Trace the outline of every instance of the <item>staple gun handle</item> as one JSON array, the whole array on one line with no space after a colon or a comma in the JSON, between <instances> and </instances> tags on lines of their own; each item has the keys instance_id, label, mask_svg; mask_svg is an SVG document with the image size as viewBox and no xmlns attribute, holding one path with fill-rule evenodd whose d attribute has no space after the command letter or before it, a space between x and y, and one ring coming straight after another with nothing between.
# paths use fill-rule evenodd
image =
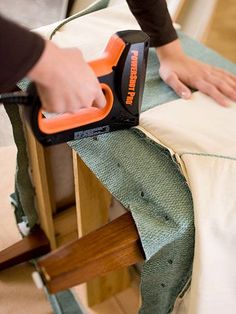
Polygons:
<instances>
[{"instance_id":1,"label":"staple gun handle","mask_svg":"<svg viewBox=\"0 0 236 314\"><path fill-rule=\"evenodd\" d=\"M104 108L100 109L96 108L97 107L84 108L73 114L66 113L59 115L52 119L45 119L41 109L39 110L38 117L38 125L40 130L46 134L53 134L59 132L68 130L73 128L78 127L99 121L105 118L111 111L114 99L113 92L109 86L104 83L100 83L102 89L106 99L106 104ZM112 73L114 67L116 66L125 47L124 41L116 34L111 36L111 37L103 53L99 58L88 63L95 73L98 79Z\"/></svg>"},{"instance_id":2,"label":"staple gun handle","mask_svg":"<svg viewBox=\"0 0 236 314\"><path fill-rule=\"evenodd\" d=\"M107 116L112 108L113 102L113 94L111 90L108 85L102 83L101 86L106 98L107 102L104 108L100 109L96 108L97 107L84 108L78 111L78 113L65 113L57 115L51 119L46 119L41 108L38 114L38 125L40 130L47 134L52 134L63 131L69 130L73 128L81 126L98 121L102 119Z\"/></svg>"},{"instance_id":3,"label":"staple gun handle","mask_svg":"<svg viewBox=\"0 0 236 314\"><path fill-rule=\"evenodd\" d=\"M145 78L148 53L149 41L148 35L139 30L128 30L118 32L111 36L102 55L97 59L89 62L90 66L99 80L106 99L106 103L105 107L101 109L94 107L84 108L75 113L65 113L54 116L47 113L43 112L41 102L34 83L29 84L26 93L20 92L0 95L0 102L7 104L20 104L25 105L23 111L25 119L29 124L35 136L43 145L47 146L61 143L76 139L87 137L123 129L129 128L138 124L141 107Z\"/></svg>"}]
</instances>

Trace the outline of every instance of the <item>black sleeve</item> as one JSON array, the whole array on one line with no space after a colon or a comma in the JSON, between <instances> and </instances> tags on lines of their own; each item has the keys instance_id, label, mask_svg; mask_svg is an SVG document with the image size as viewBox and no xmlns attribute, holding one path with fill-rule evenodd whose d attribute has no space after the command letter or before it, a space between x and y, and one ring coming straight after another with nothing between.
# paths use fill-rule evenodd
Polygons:
<instances>
[{"instance_id":1,"label":"black sleeve","mask_svg":"<svg viewBox=\"0 0 236 314\"><path fill-rule=\"evenodd\" d=\"M127 2L131 11L140 25L141 29L149 35L151 39L151 46L158 47L164 45L173 41L178 38L175 30L172 24L171 18L167 8L167 4L165 0L127 0Z\"/></svg>"},{"instance_id":2,"label":"black sleeve","mask_svg":"<svg viewBox=\"0 0 236 314\"><path fill-rule=\"evenodd\" d=\"M44 49L45 45L45 41L38 35L0 16L0 92L4 92L9 90L14 87L17 82L25 76L34 65L40 57Z\"/></svg>"}]
</instances>

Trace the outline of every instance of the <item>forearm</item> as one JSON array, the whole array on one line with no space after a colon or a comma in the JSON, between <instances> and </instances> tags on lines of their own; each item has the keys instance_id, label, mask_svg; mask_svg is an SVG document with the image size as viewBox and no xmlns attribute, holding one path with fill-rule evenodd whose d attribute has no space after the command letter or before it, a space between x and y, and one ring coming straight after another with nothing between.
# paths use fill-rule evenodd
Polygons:
<instances>
[{"instance_id":1,"label":"forearm","mask_svg":"<svg viewBox=\"0 0 236 314\"><path fill-rule=\"evenodd\" d=\"M45 41L39 36L0 16L0 92L4 92L9 90L14 87L16 83L26 75L39 59L44 49L45 45Z\"/></svg>"},{"instance_id":2,"label":"forearm","mask_svg":"<svg viewBox=\"0 0 236 314\"><path fill-rule=\"evenodd\" d=\"M172 24L172 21L168 11L166 1L164 0L127 0L127 2L131 11L137 20L141 27L141 29L149 35L151 40L151 46L158 47L165 45L173 41L177 38L176 32Z\"/></svg>"}]
</instances>

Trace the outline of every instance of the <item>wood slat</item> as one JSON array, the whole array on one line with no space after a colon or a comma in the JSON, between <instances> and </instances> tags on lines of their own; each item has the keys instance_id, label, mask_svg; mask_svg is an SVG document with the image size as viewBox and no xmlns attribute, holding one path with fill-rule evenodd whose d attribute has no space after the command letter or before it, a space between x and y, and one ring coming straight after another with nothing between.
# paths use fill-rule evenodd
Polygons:
<instances>
[{"instance_id":1,"label":"wood slat","mask_svg":"<svg viewBox=\"0 0 236 314\"><path fill-rule=\"evenodd\" d=\"M56 243L54 227L53 220L53 212L55 212L56 205L53 198L53 194L51 190L51 184L50 173L48 167L47 156L47 151L35 138L29 126L26 123L25 126L30 163L32 170L32 178L36 193L36 202L40 221L40 225L43 230L48 238L52 249L56 248Z\"/></svg>"},{"instance_id":2,"label":"wood slat","mask_svg":"<svg viewBox=\"0 0 236 314\"><path fill-rule=\"evenodd\" d=\"M57 248L65 244L74 240L78 239L77 220L76 211L76 207L74 206L70 206L72 207L67 208L53 216L54 225Z\"/></svg>"},{"instance_id":3,"label":"wood slat","mask_svg":"<svg viewBox=\"0 0 236 314\"><path fill-rule=\"evenodd\" d=\"M74 173L75 191L77 214L78 230L79 238L102 226L109 221L109 209L111 202L111 195L105 188L92 172L86 165L75 151L73 151L73 163Z\"/></svg>"},{"instance_id":4,"label":"wood slat","mask_svg":"<svg viewBox=\"0 0 236 314\"><path fill-rule=\"evenodd\" d=\"M82 237L106 224L110 221L109 214L111 203L111 199L112 197L110 193L87 166L76 152L73 150L73 159L74 177L78 228L79 237ZM131 283L129 270L124 268L118 272L108 273L104 278L99 277L89 281L84 285L85 293L88 305L93 306L92 305L100 303L106 299L128 287Z\"/></svg>"}]
</instances>

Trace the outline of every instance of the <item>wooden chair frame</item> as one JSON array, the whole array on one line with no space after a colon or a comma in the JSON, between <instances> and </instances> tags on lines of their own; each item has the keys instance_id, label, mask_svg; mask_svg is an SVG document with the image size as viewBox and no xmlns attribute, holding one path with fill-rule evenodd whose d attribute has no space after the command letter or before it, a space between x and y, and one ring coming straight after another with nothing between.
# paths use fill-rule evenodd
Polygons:
<instances>
[{"instance_id":1,"label":"wooden chair frame","mask_svg":"<svg viewBox=\"0 0 236 314\"><path fill-rule=\"evenodd\" d=\"M94 305L127 288L132 281L127 267L143 260L144 256L137 230L132 217L129 212L114 220L109 223L109 210L111 202L111 195L79 157L77 153L73 152L73 165L76 203L71 205L62 212L56 213L56 204L53 198L53 191L50 173L50 166L48 161L47 150L38 143L32 134L30 129L26 125L26 132L33 179L37 197L37 205L40 221L40 227L28 237L24 238L12 247L0 252L0 269L2 269L39 256L48 253L51 246L52 252L38 260L38 269L49 292L54 293L81 283L86 282L85 287L88 305Z\"/></svg>"}]
</instances>

